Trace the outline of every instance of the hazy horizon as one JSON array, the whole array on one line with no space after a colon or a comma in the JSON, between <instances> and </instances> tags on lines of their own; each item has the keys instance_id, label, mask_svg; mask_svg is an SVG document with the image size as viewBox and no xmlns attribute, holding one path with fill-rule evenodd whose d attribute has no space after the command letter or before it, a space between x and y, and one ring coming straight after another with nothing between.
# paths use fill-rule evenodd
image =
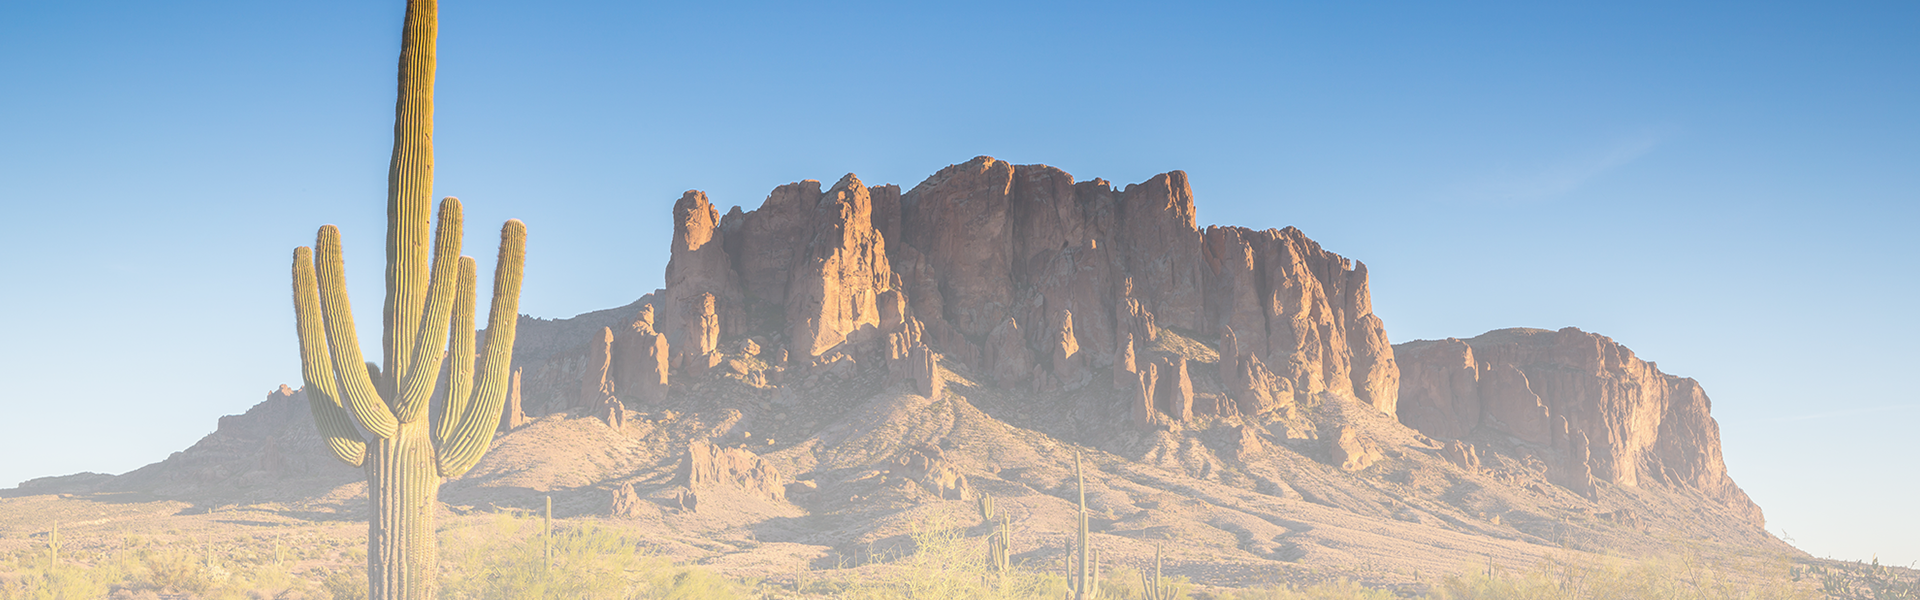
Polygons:
<instances>
[{"instance_id":1,"label":"hazy horizon","mask_svg":"<svg viewBox=\"0 0 1920 600\"><path fill-rule=\"evenodd\" d=\"M662 285L673 203L685 189L704 189L718 206L754 208L777 184L856 173L866 182L911 186L944 166L984 154L1126 185L1175 168L1190 174L1202 224L1300 228L1324 247L1369 265L1375 306L1393 342L1477 335L1501 327L1577 328L1610 336L1670 374L1698 379L1713 398L1730 474L1766 512L1769 530L1817 556L1920 562L1920 515L1912 513L1920 397L1902 378L1920 358L1912 298L1920 294L1920 113L1920 6L1893 3L1795 9L1637 4L1594 7L1374 5L1370 7L1081 5L638 7L608 2L558 6L446 3L441 10L436 195L459 195L467 207L468 249L489 270L498 222L520 217L530 228L522 313L552 319L626 304ZM366 313L378 288L401 2L271 6L226 2L177 7L129 3L0 6L0 165L0 200L17 227L0 241L5 331L3 406L26 427L1 441L0 485L78 471L125 472L183 449L281 384L300 384L286 274L291 251L327 222L343 227L351 286Z\"/></svg>"}]
</instances>

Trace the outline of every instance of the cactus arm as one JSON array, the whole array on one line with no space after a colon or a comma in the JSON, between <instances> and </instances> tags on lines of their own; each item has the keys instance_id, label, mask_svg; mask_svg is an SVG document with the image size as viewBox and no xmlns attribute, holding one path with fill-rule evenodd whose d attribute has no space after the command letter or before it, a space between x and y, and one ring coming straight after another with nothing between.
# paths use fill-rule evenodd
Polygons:
<instances>
[{"instance_id":1,"label":"cactus arm","mask_svg":"<svg viewBox=\"0 0 1920 600\"><path fill-rule=\"evenodd\" d=\"M397 379L395 412L399 422L413 422L425 417L440 371L442 351L446 349L450 313L455 302L456 279L462 258L460 253L463 230L462 207L456 198L448 197L441 202L434 239L435 244L425 312L415 340L410 364L414 366L403 378Z\"/></svg>"},{"instance_id":2,"label":"cactus arm","mask_svg":"<svg viewBox=\"0 0 1920 600\"><path fill-rule=\"evenodd\" d=\"M524 263L526 230L522 222L513 218L502 227L486 341L479 369L479 383L459 422L459 429L439 454L442 476L455 477L469 470L486 450L502 416L518 316L518 301Z\"/></svg>"},{"instance_id":3,"label":"cactus arm","mask_svg":"<svg viewBox=\"0 0 1920 600\"><path fill-rule=\"evenodd\" d=\"M320 434L335 457L352 466L357 467L364 463L366 446L340 402L337 384L328 350L313 264L311 249L303 246L295 249L293 268L293 292L305 390Z\"/></svg>"},{"instance_id":4,"label":"cactus arm","mask_svg":"<svg viewBox=\"0 0 1920 600\"><path fill-rule=\"evenodd\" d=\"M383 328L383 364L392 381L406 381L414 374L413 354L428 289L429 222L434 159L432 141L437 40L437 1L408 1L398 73L393 150L389 169L386 291ZM437 370L438 364L416 368Z\"/></svg>"},{"instance_id":5,"label":"cactus arm","mask_svg":"<svg viewBox=\"0 0 1920 600\"><path fill-rule=\"evenodd\" d=\"M397 432L397 421L378 393L362 358L344 280L344 270L339 230L331 225L320 228L315 250L315 263L322 310L327 331L326 336L343 397L347 400L347 408L371 434L383 438L391 438Z\"/></svg>"},{"instance_id":6,"label":"cactus arm","mask_svg":"<svg viewBox=\"0 0 1920 600\"><path fill-rule=\"evenodd\" d=\"M467 410L473 383L475 329L474 331L474 315L476 267L472 257L459 257L459 273L451 317L452 339L448 350L449 378L444 387L445 394L441 402L441 416L434 429L436 447L447 448L454 437Z\"/></svg>"}]
</instances>

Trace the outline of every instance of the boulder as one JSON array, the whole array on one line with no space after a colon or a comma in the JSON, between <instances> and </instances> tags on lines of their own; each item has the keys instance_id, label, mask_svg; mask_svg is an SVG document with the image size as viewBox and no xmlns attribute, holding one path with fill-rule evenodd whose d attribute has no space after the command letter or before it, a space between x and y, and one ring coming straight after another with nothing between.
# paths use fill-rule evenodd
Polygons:
<instances>
[{"instance_id":1,"label":"boulder","mask_svg":"<svg viewBox=\"0 0 1920 600\"><path fill-rule=\"evenodd\" d=\"M1365 469L1384 457L1375 443L1361 435L1357 429L1343 425L1329 447L1332 461L1342 469L1351 472Z\"/></svg>"},{"instance_id":2,"label":"boulder","mask_svg":"<svg viewBox=\"0 0 1920 600\"><path fill-rule=\"evenodd\" d=\"M1441 448L1440 455L1449 462L1470 472L1480 470L1480 460L1477 448L1473 445L1457 440L1449 440Z\"/></svg>"},{"instance_id":3,"label":"boulder","mask_svg":"<svg viewBox=\"0 0 1920 600\"><path fill-rule=\"evenodd\" d=\"M633 487L632 482L623 482L614 491L609 510L609 516L613 518L634 518L642 515L642 500Z\"/></svg>"}]
</instances>

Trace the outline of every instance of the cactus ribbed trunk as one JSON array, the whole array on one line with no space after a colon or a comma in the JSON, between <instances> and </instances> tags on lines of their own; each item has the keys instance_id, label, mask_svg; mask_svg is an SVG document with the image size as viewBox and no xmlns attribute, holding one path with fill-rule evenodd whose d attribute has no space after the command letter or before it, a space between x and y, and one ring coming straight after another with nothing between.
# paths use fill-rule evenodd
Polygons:
<instances>
[{"instance_id":1,"label":"cactus ribbed trunk","mask_svg":"<svg viewBox=\"0 0 1920 600\"><path fill-rule=\"evenodd\" d=\"M372 513L369 520L368 557L370 598L378 600L425 600L434 598L437 590L438 559L435 523L438 509L437 491L441 482L435 461L435 452L428 434L429 424L425 420L400 424L397 434L390 438L381 438L370 444L366 465Z\"/></svg>"},{"instance_id":2,"label":"cactus ribbed trunk","mask_svg":"<svg viewBox=\"0 0 1920 600\"><path fill-rule=\"evenodd\" d=\"M427 225L431 216L434 151L432 143L437 34L437 0L408 0L404 23L401 54L399 59L394 139L389 171L387 244L389 259L385 276L386 294L384 309L383 367L401 382L413 371L415 334L419 329L428 290L427 264L430 248Z\"/></svg>"},{"instance_id":3,"label":"cactus ribbed trunk","mask_svg":"<svg viewBox=\"0 0 1920 600\"><path fill-rule=\"evenodd\" d=\"M435 526L440 482L470 470L485 452L499 426L509 382L526 237L524 223L510 219L502 228L485 344L474 369L476 262L460 254L464 226L462 205L452 196L441 201L437 228L429 236L433 171L433 118L437 1L408 0L400 54L393 151L389 175L386 292L382 324L382 374L363 361L346 289L339 228L323 225L312 248L295 249L293 271L295 312L306 388L317 428L336 458L367 471L371 509L368 545L369 600L431 600L437 592L438 558ZM442 364L451 361L445 386L438 386Z\"/></svg>"}]
</instances>

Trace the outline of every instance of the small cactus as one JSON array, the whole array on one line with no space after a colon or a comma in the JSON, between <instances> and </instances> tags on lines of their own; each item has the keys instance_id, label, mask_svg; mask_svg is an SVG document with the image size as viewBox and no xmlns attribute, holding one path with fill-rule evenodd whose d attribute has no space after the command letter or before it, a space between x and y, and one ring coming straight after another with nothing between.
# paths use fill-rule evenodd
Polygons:
<instances>
[{"instance_id":1,"label":"small cactus","mask_svg":"<svg viewBox=\"0 0 1920 600\"><path fill-rule=\"evenodd\" d=\"M1010 568L1011 527L1009 521L1003 520L995 528L993 533L989 535L988 541L989 565L994 571L1002 573L1009 572Z\"/></svg>"},{"instance_id":2,"label":"small cactus","mask_svg":"<svg viewBox=\"0 0 1920 600\"><path fill-rule=\"evenodd\" d=\"M1178 592L1175 586L1170 582L1162 578L1161 570L1162 566L1160 547L1156 546L1151 577L1143 570L1141 574L1143 597L1147 600L1172 600Z\"/></svg>"},{"instance_id":3,"label":"small cactus","mask_svg":"<svg viewBox=\"0 0 1920 600\"><path fill-rule=\"evenodd\" d=\"M48 538L48 545L50 550L49 563L49 572L53 571L59 568L60 539L57 520L52 523Z\"/></svg>"},{"instance_id":4,"label":"small cactus","mask_svg":"<svg viewBox=\"0 0 1920 600\"><path fill-rule=\"evenodd\" d=\"M994 520L995 512L995 507L993 498L985 492L981 492L977 500L977 504L978 510L984 522L990 523Z\"/></svg>"}]
</instances>

